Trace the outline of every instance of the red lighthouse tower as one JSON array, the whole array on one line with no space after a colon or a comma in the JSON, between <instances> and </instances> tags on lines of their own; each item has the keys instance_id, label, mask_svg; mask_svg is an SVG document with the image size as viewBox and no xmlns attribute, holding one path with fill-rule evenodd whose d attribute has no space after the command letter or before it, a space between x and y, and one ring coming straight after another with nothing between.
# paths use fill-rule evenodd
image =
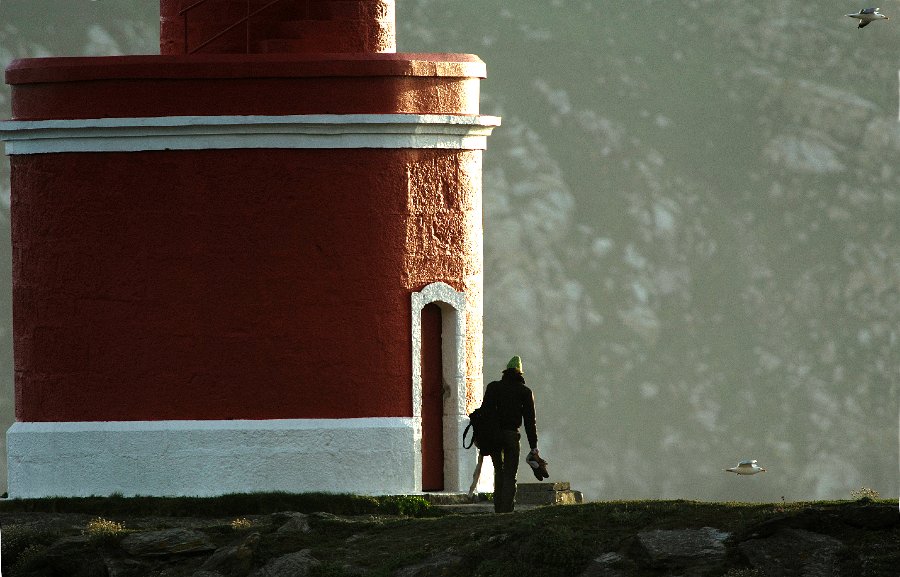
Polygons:
<instances>
[{"instance_id":1,"label":"red lighthouse tower","mask_svg":"<svg viewBox=\"0 0 900 577\"><path fill-rule=\"evenodd\" d=\"M255 491L331 491L375 494L462 490L470 469L460 445L460 425L481 391L482 306L481 154L497 118L479 115L479 84L485 64L470 54L395 54L393 0L161 0L161 56L48 58L13 61L5 75L12 88L13 119L0 125L11 158L16 422L8 433L9 494L14 498L59 495L203 495Z\"/></svg>"}]
</instances>

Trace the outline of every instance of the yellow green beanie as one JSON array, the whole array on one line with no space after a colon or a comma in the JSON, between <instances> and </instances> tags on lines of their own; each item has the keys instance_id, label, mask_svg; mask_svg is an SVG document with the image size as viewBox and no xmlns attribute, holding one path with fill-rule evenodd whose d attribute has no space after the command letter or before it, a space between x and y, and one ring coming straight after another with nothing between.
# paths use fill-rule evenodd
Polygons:
<instances>
[{"instance_id":1,"label":"yellow green beanie","mask_svg":"<svg viewBox=\"0 0 900 577\"><path fill-rule=\"evenodd\" d=\"M507 365L506 369L516 369L519 373L523 373L523 369L521 357L517 356L513 356Z\"/></svg>"}]
</instances>

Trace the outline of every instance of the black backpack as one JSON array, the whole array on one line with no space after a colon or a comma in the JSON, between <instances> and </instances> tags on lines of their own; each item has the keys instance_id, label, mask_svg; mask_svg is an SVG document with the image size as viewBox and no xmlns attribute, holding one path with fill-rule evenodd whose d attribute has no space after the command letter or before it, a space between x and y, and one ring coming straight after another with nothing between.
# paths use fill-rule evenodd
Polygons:
<instances>
[{"instance_id":1,"label":"black backpack","mask_svg":"<svg viewBox=\"0 0 900 577\"><path fill-rule=\"evenodd\" d=\"M479 449L482 454L489 454L494 452L500 448L500 430L499 425L493 413L483 406L474 410L469 416L470 422L466 427L463 434L463 445L464 449L469 449L474 445ZM466 438L471 428L472 432L472 440L466 445Z\"/></svg>"}]
</instances>

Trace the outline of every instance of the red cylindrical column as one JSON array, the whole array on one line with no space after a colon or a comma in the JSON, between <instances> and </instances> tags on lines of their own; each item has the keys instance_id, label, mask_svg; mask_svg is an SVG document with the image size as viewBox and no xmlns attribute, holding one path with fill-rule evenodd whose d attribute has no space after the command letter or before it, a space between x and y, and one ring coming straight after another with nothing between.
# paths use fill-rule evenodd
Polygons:
<instances>
[{"instance_id":1,"label":"red cylindrical column","mask_svg":"<svg viewBox=\"0 0 900 577\"><path fill-rule=\"evenodd\" d=\"M19 421L56 421L404 416L411 411L409 293L437 280L478 296L482 287L471 285L481 266L480 243L467 223L477 218L480 152L432 149L205 149L12 155L15 339ZM417 62L434 62L425 76L387 75L384 68L397 60L333 62L290 60L297 73L276 78L257 72L286 62L259 61L259 70L219 59L204 63L203 73L182 78L177 66L166 69L147 57L118 58L104 67L104 59L48 59L14 63L7 76L13 84L13 108L19 119L118 118L125 112L120 95L127 90L128 110L145 118L213 114L239 118L312 112L322 86L329 87L330 112L361 114L419 113L477 113L477 101L466 84L478 82L480 62L441 62L437 56L419 56ZM471 77L448 77L434 74L442 65L452 72L469 67ZM310 79L301 72L307 64L317 75L332 65L332 77ZM417 87L422 97L409 101L407 87ZM367 69L386 76L364 76Z\"/></svg>"},{"instance_id":2,"label":"red cylindrical column","mask_svg":"<svg viewBox=\"0 0 900 577\"><path fill-rule=\"evenodd\" d=\"M206 0L161 0L160 45L162 54L207 53L361 53L392 52L396 51L394 15L394 0Z\"/></svg>"}]
</instances>

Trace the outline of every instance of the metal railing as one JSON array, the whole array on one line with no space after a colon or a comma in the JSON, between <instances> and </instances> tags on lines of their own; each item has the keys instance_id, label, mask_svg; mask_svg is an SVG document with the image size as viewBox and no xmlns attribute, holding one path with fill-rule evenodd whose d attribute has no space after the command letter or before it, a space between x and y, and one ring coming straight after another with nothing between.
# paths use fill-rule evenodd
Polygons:
<instances>
[{"instance_id":1,"label":"metal railing","mask_svg":"<svg viewBox=\"0 0 900 577\"><path fill-rule=\"evenodd\" d=\"M251 1L247 0L247 6L246 15L240 19L201 43L193 49L189 49L189 30L188 17L190 12L201 5L205 4L210 0L198 0L179 11L179 16L183 16L184 32L184 54L191 54L195 53L239 26L245 24L245 52L249 54L250 42L250 29L249 25L250 19L273 6L284 0L272 0L261 7L251 12Z\"/></svg>"}]
</instances>

